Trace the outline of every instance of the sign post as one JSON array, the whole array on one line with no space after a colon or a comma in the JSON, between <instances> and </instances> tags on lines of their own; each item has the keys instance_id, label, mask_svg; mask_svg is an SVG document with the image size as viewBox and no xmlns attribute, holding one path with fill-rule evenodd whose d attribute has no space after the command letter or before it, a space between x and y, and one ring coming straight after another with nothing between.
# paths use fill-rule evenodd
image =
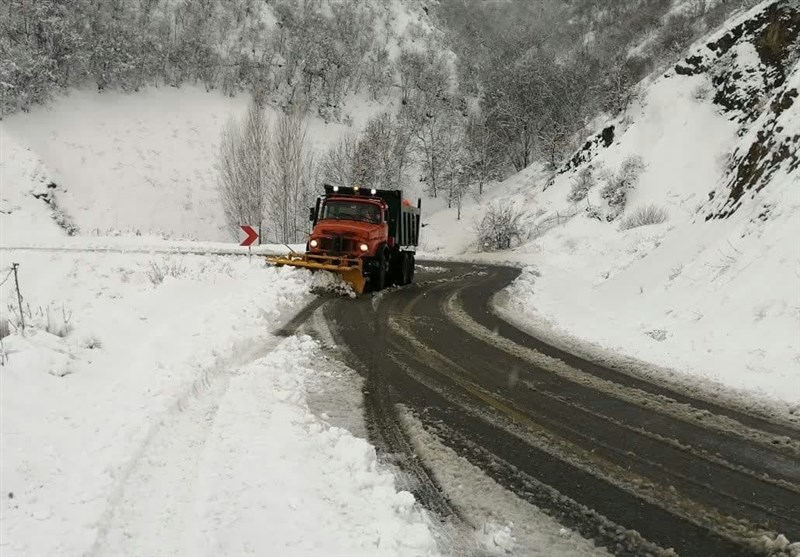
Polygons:
<instances>
[{"instance_id":1,"label":"sign post","mask_svg":"<svg viewBox=\"0 0 800 557\"><path fill-rule=\"evenodd\" d=\"M248 247L248 258L251 259L252 253L251 246L260 236L259 232L257 232L251 226L247 225L240 225L240 227L248 236L241 242L240 246L244 246Z\"/></svg>"}]
</instances>

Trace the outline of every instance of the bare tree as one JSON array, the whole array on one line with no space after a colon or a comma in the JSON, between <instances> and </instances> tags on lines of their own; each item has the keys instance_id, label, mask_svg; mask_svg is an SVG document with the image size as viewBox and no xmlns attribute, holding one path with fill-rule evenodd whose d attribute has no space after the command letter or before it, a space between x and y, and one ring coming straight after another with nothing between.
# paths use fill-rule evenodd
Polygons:
<instances>
[{"instance_id":1,"label":"bare tree","mask_svg":"<svg viewBox=\"0 0 800 557\"><path fill-rule=\"evenodd\" d=\"M313 151L304 150L303 159L301 181L294 207L294 227L295 241L299 241L305 237L309 231L308 207L312 206L318 194L319 188L323 181L322 166L319 162Z\"/></svg>"},{"instance_id":2,"label":"bare tree","mask_svg":"<svg viewBox=\"0 0 800 557\"><path fill-rule=\"evenodd\" d=\"M328 183L344 186L351 186L356 183L355 172L355 165L356 153L359 142L353 135L346 135L327 151L323 157L321 162L320 169L323 180Z\"/></svg>"},{"instance_id":3,"label":"bare tree","mask_svg":"<svg viewBox=\"0 0 800 557\"><path fill-rule=\"evenodd\" d=\"M308 154L306 142L308 126L308 122L303 111L295 108L279 116L274 132L269 172L269 182L267 211L273 239L283 242L293 242L305 230L298 222L298 213L301 207L305 207L307 196L305 191L304 168Z\"/></svg>"},{"instance_id":4,"label":"bare tree","mask_svg":"<svg viewBox=\"0 0 800 557\"><path fill-rule=\"evenodd\" d=\"M270 126L263 109L252 103L242 121L230 120L222 133L218 163L218 187L228 225L233 234L239 234L239 225L246 224L259 226L264 218L270 172L271 147Z\"/></svg>"},{"instance_id":5,"label":"bare tree","mask_svg":"<svg viewBox=\"0 0 800 557\"><path fill-rule=\"evenodd\" d=\"M462 200L470 188L470 176L466 169L465 162L467 158L465 147L465 129L454 119L449 119L447 128L441 138L441 144L438 149L441 175L441 185L447 196L448 208L456 207L458 221L461 217Z\"/></svg>"},{"instance_id":6,"label":"bare tree","mask_svg":"<svg viewBox=\"0 0 800 557\"><path fill-rule=\"evenodd\" d=\"M478 188L477 194L482 195L484 187L488 181L499 177L502 169L502 157L499 149L486 124L486 118L482 115L472 115L467 123L464 138L464 169L470 182L477 184Z\"/></svg>"},{"instance_id":7,"label":"bare tree","mask_svg":"<svg viewBox=\"0 0 800 557\"><path fill-rule=\"evenodd\" d=\"M635 67L627 62L627 59L618 58L610 62L606 75L604 86L604 108L609 111L614 115L624 112L628 107L636 98L636 83L641 76L634 74Z\"/></svg>"},{"instance_id":8,"label":"bare tree","mask_svg":"<svg viewBox=\"0 0 800 557\"><path fill-rule=\"evenodd\" d=\"M357 144L354 159L353 177L356 183L383 189L395 189L402 188L405 183L408 164L411 138L410 131L404 125L402 121L394 119L389 114L385 113L371 119L367 124L363 133Z\"/></svg>"},{"instance_id":9,"label":"bare tree","mask_svg":"<svg viewBox=\"0 0 800 557\"><path fill-rule=\"evenodd\" d=\"M450 158L457 155L459 148L463 146L463 127L458 115L449 104L434 104L427 107L419 121L416 131L416 150L422 164L423 178L427 185L428 193L433 197L437 197L440 189L444 186L442 182L445 169L450 163Z\"/></svg>"}]
</instances>

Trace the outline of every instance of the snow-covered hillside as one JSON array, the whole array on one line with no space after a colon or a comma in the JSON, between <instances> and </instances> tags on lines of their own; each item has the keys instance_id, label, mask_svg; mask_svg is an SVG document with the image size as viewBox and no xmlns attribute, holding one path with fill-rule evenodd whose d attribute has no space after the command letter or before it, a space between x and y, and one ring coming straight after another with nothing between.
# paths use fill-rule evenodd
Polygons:
<instances>
[{"instance_id":1,"label":"snow-covered hillside","mask_svg":"<svg viewBox=\"0 0 800 557\"><path fill-rule=\"evenodd\" d=\"M242 116L249 101L245 95L234 98L192 87L174 88L153 88L134 94L77 91L44 107L7 117L2 126L3 211L12 213L3 217L3 225L9 234L25 233L30 218L39 219L48 211L37 211L38 204L31 203L31 192L20 185L32 177L44 192L50 183L61 210L68 215L81 235L156 234L174 238L222 241L231 241L218 197L216 165L220 135L228 120ZM385 109L384 105L353 98L354 115L350 125L311 118L308 136L312 148L322 151L343 134L358 128L373 114ZM24 167L10 162L28 158ZM17 216L13 211L17 206L26 210ZM28 175L13 175L11 169ZM7 245L13 236L4 236Z\"/></svg>"},{"instance_id":2,"label":"snow-covered hillside","mask_svg":"<svg viewBox=\"0 0 800 557\"><path fill-rule=\"evenodd\" d=\"M659 78L643 83L640 99L624 116L606 124L554 177L534 166L499 185L485 199L464 211L468 223L485 212L488 201L510 201L520 211L530 239L514 250L493 255L488 259L516 261L532 265L504 299L505 311L515 320L547 330L562 342L570 342L563 334L596 344L594 352L630 355L684 375L688 384L700 377L794 404L800 399L800 167L800 112L796 101L800 84L799 9L786 2L764 2L697 44L684 61ZM430 217L425 239L429 251L451 254L473 252L475 234L454 223L452 212L443 211ZM624 213L614 218L615 209L600 194L628 159L642 169L635 186L628 188ZM666 222L627 229L620 224L639 208L652 205L666 212ZM586 198L574 203L568 199L578 179L588 171L595 178Z\"/></svg>"},{"instance_id":3,"label":"snow-covered hillside","mask_svg":"<svg viewBox=\"0 0 800 557\"><path fill-rule=\"evenodd\" d=\"M42 220L51 212L45 201L55 200L60 221L74 234L97 236L124 235L148 235L210 241L232 241L218 195L217 187L220 134L230 119L242 117L252 97L247 93L232 97L198 86L184 85L180 87L146 87L132 94L91 88L72 90L28 111L3 117L0 133L0 169L3 187L0 196L4 245L17 244L31 226L55 230ZM365 87L348 93L338 105L310 106L307 137L308 147L320 159L326 150L343 136L357 134L371 117L383 112L395 112L399 103L397 91L389 85L379 95ZM415 1L393 0L375 8L374 47L386 50L385 72L403 50L419 49L435 31L423 9ZM268 118L275 121L286 101L279 88L266 98ZM267 26L275 26L274 7L263 5L261 14ZM48 196L40 203L31 203L31 196Z\"/></svg>"}]
</instances>

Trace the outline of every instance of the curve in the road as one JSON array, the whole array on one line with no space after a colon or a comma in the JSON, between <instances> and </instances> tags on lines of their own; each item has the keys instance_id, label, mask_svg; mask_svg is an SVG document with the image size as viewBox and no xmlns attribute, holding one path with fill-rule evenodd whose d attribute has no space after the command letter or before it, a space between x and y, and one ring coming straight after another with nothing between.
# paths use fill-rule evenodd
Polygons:
<instances>
[{"instance_id":1,"label":"curve in the road","mask_svg":"<svg viewBox=\"0 0 800 557\"><path fill-rule=\"evenodd\" d=\"M323 307L339 345L346 348L351 363L365 374L365 403L371 436L380 448L409 465L418 478L420 499L438 514L457 513L437 487L434 473L416 457L397 417L395 405L401 402L448 445L501 484L618 556L655 555L671 547L681 556L768 555L761 538L784 534L794 542L800 538L800 433L790 425L711 401L709 397L693 396L666 383L617 371L568 353L527 334L493 314L488 299L518 276L518 271L509 268L436 263L447 272L419 274L415 285L353 300L329 300Z\"/></svg>"}]
</instances>

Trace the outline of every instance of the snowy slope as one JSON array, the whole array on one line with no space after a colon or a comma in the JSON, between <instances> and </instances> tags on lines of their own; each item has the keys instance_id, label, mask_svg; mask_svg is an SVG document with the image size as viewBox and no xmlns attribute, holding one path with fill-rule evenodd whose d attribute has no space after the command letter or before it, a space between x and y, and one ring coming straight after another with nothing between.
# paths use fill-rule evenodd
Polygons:
<instances>
[{"instance_id":1,"label":"snowy slope","mask_svg":"<svg viewBox=\"0 0 800 557\"><path fill-rule=\"evenodd\" d=\"M634 356L658 366L788 402L793 409L800 397L800 171L800 111L796 102L800 78L797 60L800 15L792 2L765 2L698 44L681 64L644 86L640 101L620 119L608 123L553 178L534 166L498 186L483 203L470 206L465 213L467 222L483 213L486 201L499 199L511 202L521 210L531 238L516 250L487 257L533 265L503 300L508 316L564 341L573 336L595 344L595 352ZM629 191L625 213L617 219L600 194L608 175L617 172L625 158L639 155L645 166L636 186ZM452 215L446 212L431 216L427 247L442 254L474 251L474 233L454 237ZM662 224L622 230L619 222L636 209L652 203L668 212L668 221ZM591 168L597 180L586 200L574 205L567 198L580 170ZM770 43L767 39L778 32L784 42Z\"/></svg>"},{"instance_id":2,"label":"snowy slope","mask_svg":"<svg viewBox=\"0 0 800 557\"><path fill-rule=\"evenodd\" d=\"M29 204L28 177L52 186L60 208L73 224L76 234L98 236L138 234L208 241L232 241L217 196L217 160L220 134L228 120L242 116L251 98L244 94L231 98L219 92L186 85L181 87L152 87L133 93L74 90L28 112L5 116L0 127L0 170L12 166L13 172L3 170L0 198L0 225L10 234L2 239L5 245L14 245L22 231L50 212L47 208L32 216L37 204ZM399 101L397 92L391 89L377 101L366 90L348 95L341 105L309 114L308 145L319 156L343 135L357 133L371 117L384 111L395 112ZM421 6L414 0L392 0L377 8L376 46L387 49L388 64L404 49L419 48L435 31ZM271 6L263 5L262 15L268 25L275 24ZM23 168L14 162L21 152L32 163ZM271 105L266 110L274 121L278 109ZM22 209L9 220L7 207ZM280 99L270 98L269 103L277 104Z\"/></svg>"},{"instance_id":3,"label":"snowy slope","mask_svg":"<svg viewBox=\"0 0 800 557\"><path fill-rule=\"evenodd\" d=\"M39 157L28 148L16 141L6 133L4 127L0 126L0 239L5 244L13 244L29 238L56 240L66 236L66 231L56 223L54 210L49 201L59 192L48 186L53 183L44 164Z\"/></svg>"},{"instance_id":4,"label":"snowy slope","mask_svg":"<svg viewBox=\"0 0 800 557\"><path fill-rule=\"evenodd\" d=\"M41 161L40 169L46 169L48 182L55 183L59 205L72 219L81 235L148 234L203 240L230 241L217 195L216 164L220 133L231 117L240 117L246 109L248 98L244 95L234 98L192 87L174 88L153 88L134 94L76 91L43 107L8 117L3 121L1 165L7 167L19 149L30 149L30 156ZM310 120L309 137L311 147L321 151L352 128L340 123L327 123L314 117ZM382 110L384 105L353 99L359 115L353 126L362 125L369 115ZM19 194L18 177L3 175L3 198ZM18 231L23 226L7 226Z\"/></svg>"}]
</instances>

